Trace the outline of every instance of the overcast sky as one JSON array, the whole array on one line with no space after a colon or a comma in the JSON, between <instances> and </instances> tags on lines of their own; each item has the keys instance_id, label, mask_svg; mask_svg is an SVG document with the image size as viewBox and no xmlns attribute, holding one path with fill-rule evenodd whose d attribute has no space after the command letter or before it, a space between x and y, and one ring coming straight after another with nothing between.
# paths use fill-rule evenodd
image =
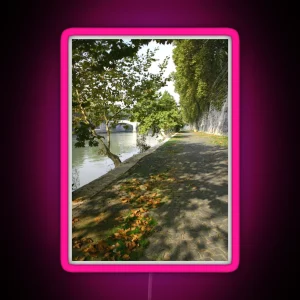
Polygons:
<instances>
[{"instance_id":1,"label":"overcast sky","mask_svg":"<svg viewBox=\"0 0 300 300\"><path fill-rule=\"evenodd\" d=\"M148 45L144 46L139 50L138 54L145 54L147 50L148 49L153 50L158 47L159 48L155 54L155 58L158 59L158 62L152 64L151 68L150 69L151 72L156 73L159 71L158 64L163 62L164 58L168 56L170 57L169 60L165 73L167 77L171 72L175 71L175 65L172 58L172 51L174 47L173 45L167 44L169 45L164 45L156 43L155 41L151 41ZM169 82L167 86L162 89L162 91L165 90L169 92L175 99L178 104L179 102L179 96L176 92L175 94L174 86L173 82Z\"/></svg>"}]
</instances>

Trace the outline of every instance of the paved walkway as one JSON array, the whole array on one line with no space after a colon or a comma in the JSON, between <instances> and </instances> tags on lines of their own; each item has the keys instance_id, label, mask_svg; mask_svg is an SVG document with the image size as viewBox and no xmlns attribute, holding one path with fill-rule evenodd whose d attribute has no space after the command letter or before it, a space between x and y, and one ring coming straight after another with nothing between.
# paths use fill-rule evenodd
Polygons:
<instances>
[{"instance_id":1,"label":"paved walkway","mask_svg":"<svg viewBox=\"0 0 300 300\"><path fill-rule=\"evenodd\" d=\"M124 181L136 178L141 182L147 178L157 174L167 173L173 177L164 187L163 194L167 199L163 205L151 210L150 214L157 222L155 230L148 239L150 243L138 261L227 261L228 256L228 149L211 143L209 137L204 137L196 133L179 133L168 142L149 155L144 157L128 171L99 193L92 196L88 201L84 201L80 206L73 208L73 220L79 219L73 225L73 237L80 236L87 236L95 240L103 238L110 228L112 220L129 209L129 204L120 202L120 186ZM99 225L97 226L90 220L99 220ZM105 223L100 221L105 219Z\"/></svg>"}]
</instances>

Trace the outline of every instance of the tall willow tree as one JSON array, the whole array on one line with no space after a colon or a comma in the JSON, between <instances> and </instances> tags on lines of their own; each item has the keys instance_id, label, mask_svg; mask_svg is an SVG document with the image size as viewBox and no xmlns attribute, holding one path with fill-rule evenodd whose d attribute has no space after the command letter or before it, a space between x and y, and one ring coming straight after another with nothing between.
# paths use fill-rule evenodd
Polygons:
<instances>
[{"instance_id":1,"label":"tall willow tree","mask_svg":"<svg viewBox=\"0 0 300 300\"><path fill-rule=\"evenodd\" d=\"M112 125L116 124L121 119L129 115L134 106L140 99L146 97L150 100L155 93L150 87L154 87L160 88L166 84L163 74L166 67L166 61L159 66L160 70L158 74L152 74L148 72L151 65L155 60L153 51L148 51L144 56L137 56L137 52L140 47L149 42L144 40L132 40L126 42L122 40L74 40L72 47L73 60L72 63L72 85L73 131L76 135L76 147L84 147L87 141L91 147L100 145L102 152L112 160L115 166L118 166L121 162L118 156L110 151L110 130ZM103 136L97 135L95 131L96 126L103 122L106 124L107 134L106 141Z\"/></svg>"},{"instance_id":2,"label":"tall willow tree","mask_svg":"<svg viewBox=\"0 0 300 300\"><path fill-rule=\"evenodd\" d=\"M175 83L175 90L180 96L180 103L185 121L191 124L196 124L203 114L208 111L211 105L218 109L221 107L227 95L228 85L228 41L225 39L194 39L190 40L174 40L175 47L173 51L173 59L176 67L176 71L173 75Z\"/></svg>"}]
</instances>

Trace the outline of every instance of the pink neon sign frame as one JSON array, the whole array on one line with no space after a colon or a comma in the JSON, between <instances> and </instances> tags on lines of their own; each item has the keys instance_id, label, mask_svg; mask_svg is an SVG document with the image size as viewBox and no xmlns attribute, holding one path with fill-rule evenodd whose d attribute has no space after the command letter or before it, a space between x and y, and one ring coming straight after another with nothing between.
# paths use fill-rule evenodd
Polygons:
<instances>
[{"instance_id":1,"label":"pink neon sign frame","mask_svg":"<svg viewBox=\"0 0 300 300\"><path fill-rule=\"evenodd\" d=\"M239 79L239 38L238 34L234 29L226 28L71 28L64 31L61 36L61 135L60 139L61 145L61 231L61 264L64 270L71 272L231 272L237 269L239 264L239 239L240 229L239 220L240 194L239 190L240 186L239 179L239 135ZM232 178L231 182L232 188L232 217L231 221L232 227L231 250L232 248L231 262L227 264L150 264L130 264L130 261L126 264L105 264L105 262L97 264L73 264L69 262L68 255L69 248L68 239L68 222L69 218L68 213L68 167L68 103L68 90L69 68L68 64L69 52L69 39L75 36L129 36L133 37L162 36L169 36L173 38L175 36L193 37L197 36L201 37L210 36L223 36L231 39L232 69L231 87L232 87L231 107L232 117L231 121L232 127L232 137L231 141L232 151Z\"/></svg>"}]
</instances>

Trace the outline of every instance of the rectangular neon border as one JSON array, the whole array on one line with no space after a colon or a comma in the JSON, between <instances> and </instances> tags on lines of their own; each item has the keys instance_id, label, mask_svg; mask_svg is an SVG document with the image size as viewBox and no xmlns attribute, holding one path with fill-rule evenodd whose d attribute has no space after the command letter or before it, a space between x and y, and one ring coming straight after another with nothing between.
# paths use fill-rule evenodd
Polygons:
<instances>
[{"instance_id":1,"label":"rectangular neon border","mask_svg":"<svg viewBox=\"0 0 300 300\"><path fill-rule=\"evenodd\" d=\"M239 264L240 248L239 244L240 226L239 219L240 213L240 201L239 197L240 193L239 164L240 159L239 146L240 127L239 116L239 83L240 79L239 72L239 38L238 34L234 29L228 28L71 28L65 30L61 36L61 99L60 132L61 176L60 180L61 186L61 212L60 216L61 226L61 235L60 239L61 243L61 265L64 270L70 272L231 272L236 270ZM98 35L105 36L137 36L206 36L217 36L224 35L231 38L232 48L232 103L231 107L232 115L232 135L231 139L232 145L232 220L232 255L230 264L198 265L187 264L175 265L142 265L144 264L124 265L117 264L111 265L78 265L70 264L68 258L68 150L68 43L70 37L79 35L94 36Z\"/></svg>"}]
</instances>

